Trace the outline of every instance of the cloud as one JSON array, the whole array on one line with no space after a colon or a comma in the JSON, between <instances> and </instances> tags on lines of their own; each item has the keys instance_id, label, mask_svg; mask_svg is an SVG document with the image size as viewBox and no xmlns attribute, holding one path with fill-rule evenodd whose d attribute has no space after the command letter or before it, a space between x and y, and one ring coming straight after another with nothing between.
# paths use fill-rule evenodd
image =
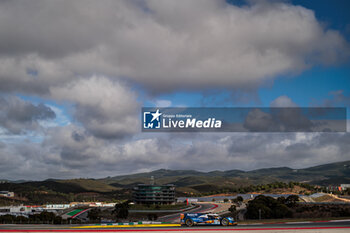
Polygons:
<instances>
[{"instance_id":1,"label":"cloud","mask_svg":"<svg viewBox=\"0 0 350 233\"><path fill-rule=\"evenodd\" d=\"M172 104L173 103L169 100L163 100L159 99L161 100L156 100L155 102L155 106L158 107L170 107Z\"/></svg>"},{"instance_id":2,"label":"cloud","mask_svg":"<svg viewBox=\"0 0 350 233\"><path fill-rule=\"evenodd\" d=\"M49 127L63 126L64 125L70 124L70 120L68 115L67 114L64 110L64 109L57 106L52 106L54 105L47 104L48 107L55 113L56 117L54 121L50 120L41 120L39 124L46 128Z\"/></svg>"},{"instance_id":3,"label":"cloud","mask_svg":"<svg viewBox=\"0 0 350 233\"><path fill-rule=\"evenodd\" d=\"M40 126L39 122L42 120L47 120L54 119L56 116L53 110L49 107L41 103L37 105L32 104L31 102L25 101L17 97L13 96L7 97L0 97L0 126L6 129L8 133L13 134L19 134L23 133L27 130L37 130Z\"/></svg>"},{"instance_id":4,"label":"cloud","mask_svg":"<svg viewBox=\"0 0 350 233\"><path fill-rule=\"evenodd\" d=\"M245 119L243 124L244 128L248 129L250 131L257 132L261 132L278 131L278 126L276 129L276 123L271 115L271 114L265 112L259 109L252 109L248 114Z\"/></svg>"},{"instance_id":5,"label":"cloud","mask_svg":"<svg viewBox=\"0 0 350 233\"><path fill-rule=\"evenodd\" d=\"M135 172L155 170L160 168L179 169L192 169L204 171L237 169L246 170L268 167L288 166L296 169L327 163L348 160L349 156L349 134L295 133L277 133L271 134L265 133L215 134L196 134L185 139L181 134L173 135L153 134L152 137L138 138L117 143L107 140L98 139L94 137L79 126L72 125L61 127L51 128L44 142L40 143L12 143L0 148L0 156L2 160L0 172L3 178L18 179L43 179L51 177L58 178L85 177L104 177Z\"/></svg>"},{"instance_id":6,"label":"cloud","mask_svg":"<svg viewBox=\"0 0 350 233\"><path fill-rule=\"evenodd\" d=\"M298 107L298 105L291 100L288 96L284 95L282 96L280 96L274 100L270 103L270 107Z\"/></svg>"},{"instance_id":7,"label":"cloud","mask_svg":"<svg viewBox=\"0 0 350 233\"><path fill-rule=\"evenodd\" d=\"M272 109L252 109L247 115L242 126L251 132L320 132L326 129L329 131L343 131L345 127L334 125L330 125L331 120L325 120L322 125L316 125L309 113L305 112L299 108L282 108L276 109L272 108ZM314 127L319 126L319 129ZM263 111L268 110L268 112Z\"/></svg>"},{"instance_id":8,"label":"cloud","mask_svg":"<svg viewBox=\"0 0 350 233\"><path fill-rule=\"evenodd\" d=\"M89 76L96 73L110 77L125 78L145 87L150 91L158 93L183 89L202 89L223 88L250 89L281 74L300 72L316 64L331 64L343 60L349 53L349 46L343 37L336 31L324 28L317 20L312 10L282 2L257 1L241 7L229 4L223 0L219 1L203 0L199 5L197 1L185 1L180 4L165 0L149 1L76 1L38 1L20 4L12 1L1 1L0 20L0 70L1 90L6 91L14 91L18 90L38 94L48 93L50 87L69 82L73 79Z\"/></svg>"},{"instance_id":9,"label":"cloud","mask_svg":"<svg viewBox=\"0 0 350 233\"><path fill-rule=\"evenodd\" d=\"M335 90L337 91L332 91L328 94L332 97L329 99L324 100L323 105L326 106L333 106L331 107L338 106L345 106L349 107L350 105L350 96L344 94L344 90Z\"/></svg>"},{"instance_id":10,"label":"cloud","mask_svg":"<svg viewBox=\"0 0 350 233\"><path fill-rule=\"evenodd\" d=\"M287 96L283 95L278 97L270 103L270 108L252 109L248 114L245 119L243 126L247 129L252 132L316 132L323 131L324 127L330 127L329 124L325 125L319 128L313 128L317 125L312 120L314 116L310 113L308 111L304 111L295 103ZM333 126L333 130L337 131L335 126Z\"/></svg>"},{"instance_id":11,"label":"cloud","mask_svg":"<svg viewBox=\"0 0 350 233\"><path fill-rule=\"evenodd\" d=\"M44 122L46 126L44 139L35 141L14 139L9 143L0 143L0 176L11 179L22 178L28 179L63 178L84 176L97 177L164 168L209 170L244 169L289 165L298 168L329 162L345 160L349 158L348 134L259 134L247 133L225 134L140 134L140 108L136 88L144 89L147 95L183 90L236 90L229 100L237 98L251 102L249 96L240 95L240 91L250 91L266 81L272 81L283 74L294 74L319 64L332 64L343 61L349 55L349 45L338 31L327 29L316 18L313 11L284 2L255 1L240 7L229 4L223 0L182 1L181 3L167 0L149 1L115 1L69 0L57 1L37 0L33 1L0 1L0 94L12 95L16 93L29 94L61 104L71 105L72 119L66 119L58 109L42 104L37 105L14 97L0 98L0 126L12 135L39 129ZM271 118L260 112L253 115L251 128L271 125ZM271 106L295 106L288 96L282 96L272 102ZM165 106L171 104L170 100L159 100L157 104ZM48 123L57 115L59 124ZM222 103L220 98L214 99L207 103Z\"/></svg>"},{"instance_id":12,"label":"cloud","mask_svg":"<svg viewBox=\"0 0 350 233\"><path fill-rule=\"evenodd\" d=\"M105 77L101 76L94 76L88 79L80 79L59 87L54 87L50 89L50 94L54 99L64 101L71 101L74 105L74 115L77 120L82 123L87 130L95 136L98 137L107 139L120 138L138 132L140 128L140 124L137 116L140 107L136 99L136 95L126 86L122 82L112 81Z\"/></svg>"}]
</instances>

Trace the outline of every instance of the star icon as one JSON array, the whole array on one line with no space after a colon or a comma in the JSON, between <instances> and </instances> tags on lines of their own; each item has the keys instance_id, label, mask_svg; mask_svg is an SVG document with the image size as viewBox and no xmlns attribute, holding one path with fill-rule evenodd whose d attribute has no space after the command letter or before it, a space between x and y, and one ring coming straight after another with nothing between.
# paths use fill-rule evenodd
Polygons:
<instances>
[{"instance_id":1,"label":"star icon","mask_svg":"<svg viewBox=\"0 0 350 233\"><path fill-rule=\"evenodd\" d=\"M159 109L156 109L158 110L154 113L151 113L153 117L152 118L151 122L153 122L155 120L159 121L159 116L163 115L161 114L163 113L159 113Z\"/></svg>"}]
</instances>

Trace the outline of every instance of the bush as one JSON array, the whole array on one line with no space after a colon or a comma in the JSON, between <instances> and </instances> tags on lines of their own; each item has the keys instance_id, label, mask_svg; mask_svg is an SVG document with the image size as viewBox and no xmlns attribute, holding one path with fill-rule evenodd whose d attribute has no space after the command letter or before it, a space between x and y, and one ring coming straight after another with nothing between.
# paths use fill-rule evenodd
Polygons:
<instances>
[{"instance_id":1,"label":"bush","mask_svg":"<svg viewBox=\"0 0 350 233\"><path fill-rule=\"evenodd\" d=\"M311 204L307 204L297 205L294 209L295 213L294 214L295 217L300 218L319 218L340 217L350 217L350 206L341 204L340 205L334 204L313 204L309 203Z\"/></svg>"},{"instance_id":2,"label":"bush","mask_svg":"<svg viewBox=\"0 0 350 233\"><path fill-rule=\"evenodd\" d=\"M58 216L57 215L54 219L53 223L56 224L62 224L62 217Z\"/></svg>"},{"instance_id":3,"label":"bush","mask_svg":"<svg viewBox=\"0 0 350 233\"><path fill-rule=\"evenodd\" d=\"M12 215L7 214L7 215L0 216L0 222L2 223L6 223L4 224L8 223L10 224L15 222L16 217Z\"/></svg>"},{"instance_id":4,"label":"bush","mask_svg":"<svg viewBox=\"0 0 350 233\"><path fill-rule=\"evenodd\" d=\"M147 215L148 220L150 221L154 221L158 219L158 218L157 214L153 213L151 213Z\"/></svg>"},{"instance_id":5,"label":"bush","mask_svg":"<svg viewBox=\"0 0 350 233\"><path fill-rule=\"evenodd\" d=\"M19 216L16 217L16 216L8 214L6 215L0 216L0 223L10 224L15 223L21 224L32 223L39 223L48 224L52 223L59 224L62 222L62 218L57 216L53 213L45 211L44 211L39 214L34 214L27 216L29 217Z\"/></svg>"},{"instance_id":6,"label":"bush","mask_svg":"<svg viewBox=\"0 0 350 233\"><path fill-rule=\"evenodd\" d=\"M282 200L277 200L271 197L269 197L262 195L258 195L255 199L248 202L247 212L246 213L246 218L253 219L258 219L259 217L259 209L261 212L261 218L265 219L278 218L282 218L291 217L292 215L292 211L288 209L288 208L285 204L280 202Z\"/></svg>"},{"instance_id":7,"label":"bush","mask_svg":"<svg viewBox=\"0 0 350 233\"><path fill-rule=\"evenodd\" d=\"M90 220L95 221L100 221L101 217L100 216L101 210L97 208L92 208L94 209L89 210L87 218L88 217Z\"/></svg>"},{"instance_id":8,"label":"bush","mask_svg":"<svg viewBox=\"0 0 350 233\"><path fill-rule=\"evenodd\" d=\"M17 216L15 222L21 224L27 223L28 222L28 218L27 218L23 216Z\"/></svg>"}]
</instances>

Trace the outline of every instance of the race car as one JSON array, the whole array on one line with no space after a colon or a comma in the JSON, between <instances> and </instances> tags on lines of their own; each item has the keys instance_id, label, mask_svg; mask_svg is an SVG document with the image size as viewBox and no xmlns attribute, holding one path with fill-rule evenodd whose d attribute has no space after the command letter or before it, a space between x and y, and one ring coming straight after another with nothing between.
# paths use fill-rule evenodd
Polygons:
<instances>
[{"instance_id":1,"label":"race car","mask_svg":"<svg viewBox=\"0 0 350 233\"><path fill-rule=\"evenodd\" d=\"M226 226L233 225L237 225L237 224L232 217L220 217L219 215L210 213L186 213L184 214L180 214L181 225L184 225L190 227L196 225L219 225Z\"/></svg>"}]
</instances>

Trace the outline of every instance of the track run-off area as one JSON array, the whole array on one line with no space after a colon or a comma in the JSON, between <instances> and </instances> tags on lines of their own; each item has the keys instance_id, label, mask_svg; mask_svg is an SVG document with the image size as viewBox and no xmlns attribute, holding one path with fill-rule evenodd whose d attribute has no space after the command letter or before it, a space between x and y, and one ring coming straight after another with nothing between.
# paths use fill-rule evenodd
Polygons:
<instances>
[{"instance_id":1,"label":"track run-off area","mask_svg":"<svg viewBox=\"0 0 350 233\"><path fill-rule=\"evenodd\" d=\"M239 224L235 226L224 227L220 226L202 226L188 227L182 226L178 223L179 215L178 213L161 217L163 222L170 222L166 224L150 224L128 225L84 224L78 225L60 225L38 224L0 224L0 233L5 232L74 232L144 232L159 232L157 233L174 232L178 231L183 233L190 232L241 232L259 232L263 233L267 232L284 233L300 232L311 233L327 233L331 232L340 233L350 233L350 219L326 221L306 222L267 223L249 224ZM197 207L185 212L216 212L216 210L220 210L220 206L213 203L202 203Z\"/></svg>"},{"instance_id":2,"label":"track run-off area","mask_svg":"<svg viewBox=\"0 0 350 233\"><path fill-rule=\"evenodd\" d=\"M156 232L160 233L171 232L176 232L176 231L185 233L188 232L251 232L271 232L282 233L301 232L314 233L318 232L323 233L333 232L340 233L350 232L350 220L340 220L342 221L330 222L314 222L304 223L272 224L246 225L239 225L230 227L210 226L187 227L158 225L156 226L125 226L89 226L89 228L85 225L77 225L73 227L72 225L33 225L27 224L23 225L9 224L0 225L0 232L74 232L147 232Z\"/></svg>"}]
</instances>

